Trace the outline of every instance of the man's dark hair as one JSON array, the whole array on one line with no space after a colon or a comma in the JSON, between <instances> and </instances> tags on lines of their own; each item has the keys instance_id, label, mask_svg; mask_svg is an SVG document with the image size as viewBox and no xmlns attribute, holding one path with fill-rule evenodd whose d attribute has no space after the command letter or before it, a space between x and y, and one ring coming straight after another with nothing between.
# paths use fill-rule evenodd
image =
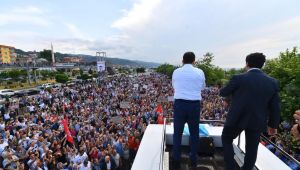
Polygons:
<instances>
[{"instance_id":1,"label":"man's dark hair","mask_svg":"<svg viewBox=\"0 0 300 170\"><path fill-rule=\"evenodd\" d=\"M266 56L262 53L261 53L255 52L257 53L253 53L249 54L246 58L246 61L247 65L251 68L262 68L266 60Z\"/></svg>"},{"instance_id":2,"label":"man's dark hair","mask_svg":"<svg viewBox=\"0 0 300 170\"><path fill-rule=\"evenodd\" d=\"M192 52L186 52L183 56L183 64L192 64L195 60L195 54Z\"/></svg>"}]
</instances>

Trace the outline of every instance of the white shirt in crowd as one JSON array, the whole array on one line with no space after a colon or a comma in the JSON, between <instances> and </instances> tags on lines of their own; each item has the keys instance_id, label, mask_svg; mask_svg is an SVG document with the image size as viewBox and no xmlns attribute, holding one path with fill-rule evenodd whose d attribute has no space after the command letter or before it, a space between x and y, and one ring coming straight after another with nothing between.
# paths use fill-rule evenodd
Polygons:
<instances>
[{"instance_id":1,"label":"white shirt in crowd","mask_svg":"<svg viewBox=\"0 0 300 170\"><path fill-rule=\"evenodd\" d=\"M73 161L73 162L81 164L82 163L86 160L88 159L88 155L86 153L85 151L83 155L82 156L79 152L77 156L76 154L76 156Z\"/></svg>"},{"instance_id":2,"label":"white shirt in crowd","mask_svg":"<svg viewBox=\"0 0 300 170\"><path fill-rule=\"evenodd\" d=\"M106 162L107 168L107 170L111 170L111 162L110 160L107 164Z\"/></svg>"},{"instance_id":3,"label":"white shirt in crowd","mask_svg":"<svg viewBox=\"0 0 300 170\"><path fill-rule=\"evenodd\" d=\"M119 167L120 163L120 156L117 152L113 157L115 161L117 167Z\"/></svg>"},{"instance_id":4,"label":"white shirt in crowd","mask_svg":"<svg viewBox=\"0 0 300 170\"><path fill-rule=\"evenodd\" d=\"M205 87L205 76L203 71L202 70L195 67L194 68L192 64L184 64L183 66L177 69L173 72L172 80L172 84L174 89L174 99L195 100L200 100L202 99L201 94L201 89L202 91Z\"/></svg>"},{"instance_id":5,"label":"white shirt in crowd","mask_svg":"<svg viewBox=\"0 0 300 170\"><path fill-rule=\"evenodd\" d=\"M81 163L79 169L80 170L91 170L92 168L91 167L91 163L89 160L87 166L84 165L84 163Z\"/></svg>"}]
</instances>

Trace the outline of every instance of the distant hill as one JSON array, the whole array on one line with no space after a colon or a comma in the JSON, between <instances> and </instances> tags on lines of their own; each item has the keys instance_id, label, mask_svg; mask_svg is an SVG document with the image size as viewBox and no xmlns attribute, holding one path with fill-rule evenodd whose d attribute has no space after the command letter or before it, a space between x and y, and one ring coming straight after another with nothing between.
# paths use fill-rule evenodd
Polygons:
<instances>
[{"instance_id":1,"label":"distant hill","mask_svg":"<svg viewBox=\"0 0 300 170\"><path fill-rule=\"evenodd\" d=\"M109 64L126 66L135 67L156 68L161 64L153 62L148 62L136 60L123 59L119 58L111 58L107 57L106 59L105 57L105 61L109 63ZM57 52L55 54L55 58L58 62L62 61L64 57L78 57L82 58L83 62L91 63L92 62L96 62L97 60L97 58L96 57L91 55L77 54L65 54ZM15 52L20 55L26 55L34 53L39 54L39 52L26 52L22 50L18 49L15 49Z\"/></svg>"}]
</instances>

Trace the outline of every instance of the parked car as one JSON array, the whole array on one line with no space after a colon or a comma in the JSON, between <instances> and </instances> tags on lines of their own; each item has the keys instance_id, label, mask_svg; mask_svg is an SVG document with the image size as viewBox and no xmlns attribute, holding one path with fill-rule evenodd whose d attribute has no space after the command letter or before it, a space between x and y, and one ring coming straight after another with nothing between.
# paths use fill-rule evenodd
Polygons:
<instances>
[{"instance_id":1,"label":"parked car","mask_svg":"<svg viewBox=\"0 0 300 170\"><path fill-rule=\"evenodd\" d=\"M27 94L30 95L35 95L40 94L40 90L36 88L31 88L33 89L28 89L28 90Z\"/></svg>"},{"instance_id":2,"label":"parked car","mask_svg":"<svg viewBox=\"0 0 300 170\"><path fill-rule=\"evenodd\" d=\"M16 97L20 97L27 96L28 92L28 90L18 90L20 91L16 91L15 94Z\"/></svg>"},{"instance_id":3,"label":"parked car","mask_svg":"<svg viewBox=\"0 0 300 170\"><path fill-rule=\"evenodd\" d=\"M9 89L2 89L4 90L0 90L0 96L3 97L7 97L5 96L10 97L11 97L15 95L15 92L13 90Z\"/></svg>"},{"instance_id":4,"label":"parked car","mask_svg":"<svg viewBox=\"0 0 300 170\"><path fill-rule=\"evenodd\" d=\"M0 105L5 104L6 100L5 98L0 97ZM1 109L1 105L0 107Z\"/></svg>"},{"instance_id":5,"label":"parked car","mask_svg":"<svg viewBox=\"0 0 300 170\"><path fill-rule=\"evenodd\" d=\"M50 83L45 83L47 84L42 84L42 86L44 89L48 88L52 88L53 85Z\"/></svg>"}]
</instances>

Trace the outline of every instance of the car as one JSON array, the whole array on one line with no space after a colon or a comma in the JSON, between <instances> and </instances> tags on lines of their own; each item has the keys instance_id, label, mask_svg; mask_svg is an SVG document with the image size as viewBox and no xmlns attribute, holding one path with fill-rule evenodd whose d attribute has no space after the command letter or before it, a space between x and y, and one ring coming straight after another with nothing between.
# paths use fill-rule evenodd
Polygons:
<instances>
[{"instance_id":1,"label":"car","mask_svg":"<svg viewBox=\"0 0 300 170\"><path fill-rule=\"evenodd\" d=\"M16 91L15 94L16 97L21 97L29 95L28 94L28 90L18 90L20 91Z\"/></svg>"},{"instance_id":2,"label":"car","mask_svg":"<svg viewBox=\"0 0 300 170\"><path fill-rule=\"evenodd\" d=\"M54 89L58 89L62 87L62 84L60 83L55 83L57 84L53 84L52 87Z\"/></svg>"},{"instance_id":3,"label":"car","mask_svg":"<svg viewBox=\"0 0 300 170\"><path fill-rule=\"evenodd\" d=\"M11 97L15 95L15 92L13 90L9 89L2 89L4 90L0 90L0 96L4 97L8 96L6 97Z\"/></svg>"},{"instance_id":4,"label":"car","mask_svg":"<svg viewBox=\"0 0 300 170\"><path fill-rule=\"evenodd\" d=\"M33 89L28 89L27 94L30 95L35 95L40 94L40 90L36 88L31 88Z\"/></svg>"},{"instance_id":5,"label":"car","mask_svg":"<svg viewBox=\"0 0 300 170\"><path fill-rule=\"evenodd\" d=\"M44 89L48 88L52 88L53 85L50 83L45 83L47 84L42 84L42 86Z\"/></svg>"},{"instance_id":6,"label":"car","mask_svg":"<svg viewBox=\"0 0 300 170\"><path fill-rule=\"evenodd\" d=\"M5 104L6 100L5 98L0 97L0 105ZM1 109L1 105L0 107Z\"/></svg>"}]
</instances>

